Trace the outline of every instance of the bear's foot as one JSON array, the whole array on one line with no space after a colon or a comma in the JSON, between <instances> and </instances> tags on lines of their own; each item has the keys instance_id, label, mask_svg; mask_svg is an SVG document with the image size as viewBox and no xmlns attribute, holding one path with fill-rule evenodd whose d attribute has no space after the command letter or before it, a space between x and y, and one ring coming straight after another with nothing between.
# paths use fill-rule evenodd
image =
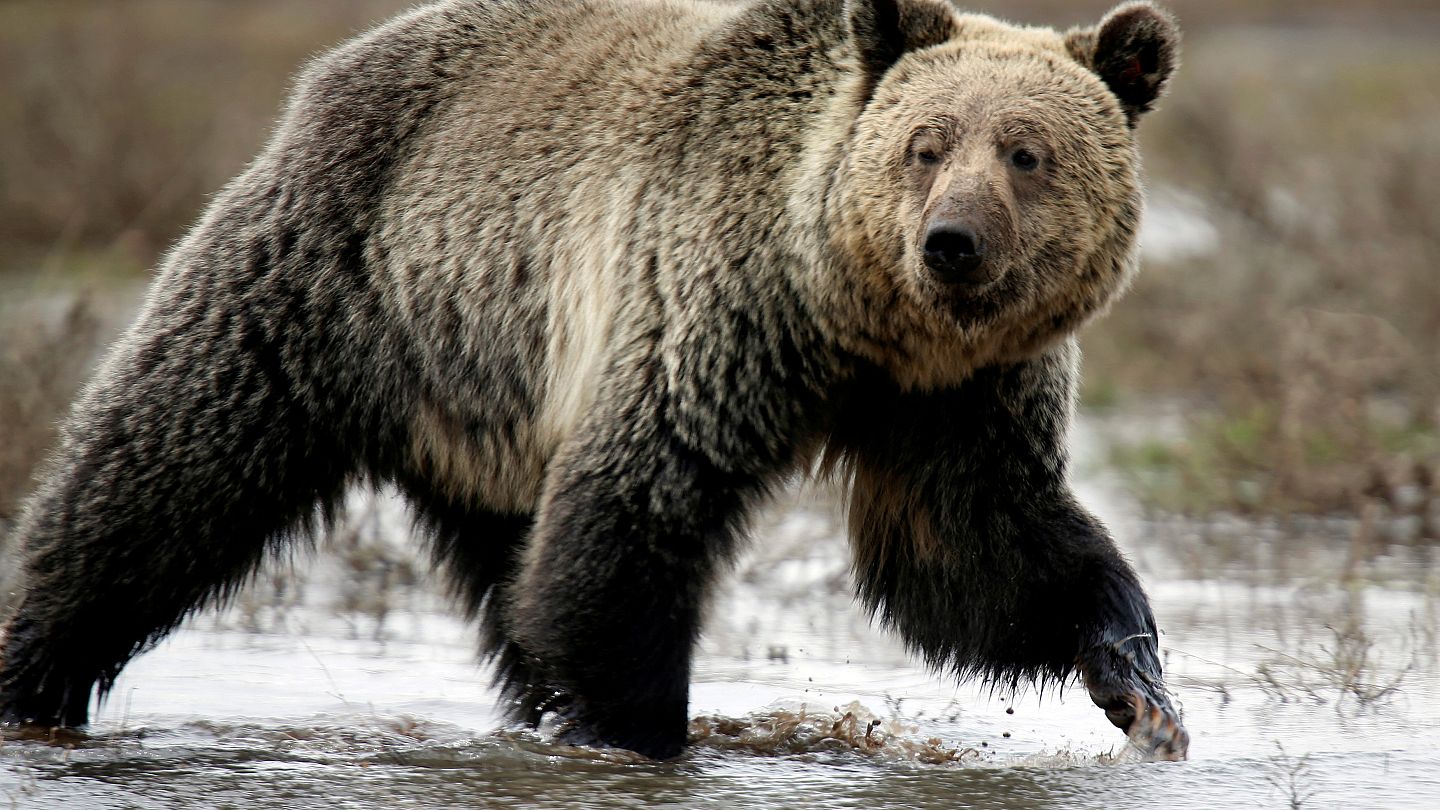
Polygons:
<instances>
[{"instance_id":1,"label":"bear's foot","mask_svg":"<svg viewBox=\"0 0 1440 810\"><path fill-rule=\"evenodd\" d=\"M657 729L628 728L621 730L604 730L580 721L566 721L556 735L556 741L564 744L592 748L607 748L628 750L657 761L674 759L682 753L685 741L685 729L681 727L676 734Z\"/></svg>"},{"instance_id":2,"label":"bear's foot","mask_svg":"<svg viewBox=\"0 0 1440 810\"><path fill-rule=\"evenodd\" d=\"M1130 740L1144 755L1147 761L1182 761L1187 758L1189 737L1177 713L1166 697L1157 703L1142 695L1132 694L1129 698L1129 705L1118 710L1106 709L1106 715L1116 726L1125 730Z\"/></svg>"},{"instance_id":3,"label":"bear's foot","mask_svg":"<svg viewBox=\"0 0 1440 810\"><path fill-rule=\"evenodd\" d=\"M46 641L56 635L37 630L28 622L16 618L4 631L4 644L0 648L0 725L7 727L33 726L42 728L63 727L72 728L87 725L90 698L98 677L94 674L98 668L88 661L77 662L78 656L57 652L58 644Z\"/></svg>"},{"instance_id":4,"label":"bear's foot","mask_svg":"<svg viewBox=\"0 0 1440 810\"><path fill-rule=\"evenodd\" d=\"M1096 647L1078 661L1082 678L1093 702L1104 711L1111 723L1122 730L1148 761L1181 761L1187 759L1189 739L1179 712L1174 706L1165 687L1153 654L1137 656L1121 652L1118 644Z\"/></svg>"},{"instance_id":5,"label":"bear's foot","mask_svg":"<svg viewBox=\"0 0 1440 810\"><path fill-rule=\"evenodd\" d=\"M592 729L579 725L572 725L556 733L555 740L561 744L590 748L627 750L651 759L659 761L674 759L683 752L683 739L675 740L652 738L641 738L628 735L603 735Z\"/></svg>"},{"instance_id":6,"label":"bear's foot","mask_svg":"<svg viewBox=\"0 0 1440 810\"><path fill-rule=\"evenodd\" d=\"M555 741L562 744L589 748L624 749L654 760L666 760L676 758L682 753L687 737L687 723L669 724L645 709L613 715L608 720L585 713L572 704L557 713L559 721L554 736Z\"/></svg>"},{"instance_id":7,"label":"bear's foot","mask_svg":"<svg viewBox=\"0 0 1440 810\"><path fill-rule=\"evenodd\" d=\"M57 689L26 696L19 690L0 691L0 725L8 727L78 727L88 723L88 689L83 701L78 698L71 700L64 699L74 690Z\"/></svg>"},{"instance_id":8,"label":"bear's foot","mask_svg":"<svg viewBox=\"0 0 1440 810\"><path fill-rule=\"evenodd\" d=\"M88 713L83 706L80 711L68 711L61 707L62 701L57 701L44 694L27 699L23 698L17 694L7 694L0 691L0 725L8 729L20 729L39 728L46 729L59 727L72 728L85 725L88 719Z\"/></svg>"}]
</instances>

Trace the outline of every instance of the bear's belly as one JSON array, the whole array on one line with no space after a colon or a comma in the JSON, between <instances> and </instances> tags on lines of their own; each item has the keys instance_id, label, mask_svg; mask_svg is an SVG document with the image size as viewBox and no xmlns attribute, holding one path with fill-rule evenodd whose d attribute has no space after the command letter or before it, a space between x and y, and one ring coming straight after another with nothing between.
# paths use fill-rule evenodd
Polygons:
<instances>
[{"instance_id":1,"label":"bear's belly","mask_svg":"<svg viewBox=\"0 0 1440 810\"><path fill-rule=\"evenodd\" d=\"M539 440L533 419L520 419L496 429L477 430L455 415L452 407L427 401L411 420L410 467L448 497L460 502L481 505L498 512L522 514L533 512L537 507L548 463L555 447Z\"/></svg>"}]
</instances>

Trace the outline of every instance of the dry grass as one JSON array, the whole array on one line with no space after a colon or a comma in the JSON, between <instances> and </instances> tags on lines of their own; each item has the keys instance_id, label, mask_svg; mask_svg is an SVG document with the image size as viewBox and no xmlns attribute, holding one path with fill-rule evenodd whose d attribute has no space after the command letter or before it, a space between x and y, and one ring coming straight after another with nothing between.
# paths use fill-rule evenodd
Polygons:
<instances>
[{"instance_id":1,"label":"dry grass","mask_svg":"<svg viewBox=\"0 0 1440 810\"><path fill-rule=\"evenodd\" d=\"M0 272L48 267L66 269L81 259L132 272L145 268L202 210L206 198L253 157L275 117L289 77L314 54L408 5L404 0L321 0L300 4L279 0L103 0L60 4L51 0L14 0L0 5L0 71L7 89L0 97L0 246Z\"/></svg>"},{"instance_id":2,"label":"dry grass","mask_svg":"<svg viewBox=\"0 0 1440 810\"><path fill-rule=\"evenodd\" d=\"M1284 797L1290 810L1302 810L1311 799L1315 797L1317 791L1311 784L1314 778L1309 754L1296 757L1287 754L1282 744L1276 741L1277 755L1272 761L1271 771L1266 776L1266 781Z\"/></svg>"},{"instance_id":3,"label":"dry grass","mask_svg":"<svg viewBox=\"0 0 1440 810\"><path fill-rule=\"evenodd\" d=\"M1269 657L1256 667L1253 681L1264 693L1283 702L1301 699L1333 704L1340 712L1351 708L1365 710L1384 704L1400 693L1404 683L1416 668L1418 655L1413 646L1410 659L1403 664L1382 660L1376 651L1377 642L1367 629L1362 609L1355 604L1361 597L1353 593L1347 595L1344 609L1323 627L1329 637L1323 641L1302 645L1294 653L1266 648ZM1418 641L1420 633L1418 626L1412 628L1412 645Z\"/></svg>"}]
</instances>

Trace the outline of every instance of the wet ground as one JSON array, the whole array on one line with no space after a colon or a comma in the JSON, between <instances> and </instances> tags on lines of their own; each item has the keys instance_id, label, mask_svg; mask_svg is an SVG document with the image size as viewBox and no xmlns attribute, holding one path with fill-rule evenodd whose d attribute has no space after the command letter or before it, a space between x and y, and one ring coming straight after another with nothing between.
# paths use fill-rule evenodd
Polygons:
<instances>
[{"instance_id":1,"label":"wet ground","mask_svg":"<svg viewBox=\"0 0 1440 810\"><path fill-rule=\"evenodd\" d=\"M87 735L46 741L9 739L0 746L0 808L267 808L330 807L703 808L874 807L1078 808L1353 807L1432 808L1440 804L1440 680L1436 665L1437 589L1433 562L1415 555L1386 557L1366 568L1375 583L1344 588L1325 584L1344 560L1343 526L1318 524L1307 546L1268 537L1264 527L1146 523L1133 518L1102 477L1088 475L1084 495L1114 526L1148 582L1163 628L1169 673L1193 738L1190 762L1143 764L1078 688L1059 694L1006 696L925 672L891 639L875 630L851 602L837 517L825 496L795 495L756 525L754 546L715 604L694 675L691 750L676 763L654 764L624 755L558 747L540 734L505 729L473 654L472 628L452 617L429 586L423 564L397 549L404 518L394 500L356 496L347 530L299 576L269 576L224 614L202 616L128 668Z\"/></svg>"}]
</instances>

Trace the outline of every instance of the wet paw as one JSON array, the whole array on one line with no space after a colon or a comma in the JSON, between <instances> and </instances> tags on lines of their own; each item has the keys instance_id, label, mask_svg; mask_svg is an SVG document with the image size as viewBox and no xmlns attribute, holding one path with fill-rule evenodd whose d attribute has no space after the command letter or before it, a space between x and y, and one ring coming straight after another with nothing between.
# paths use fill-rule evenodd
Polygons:
<instances>
[{"instance_id":1,"label":"wet paw","mask_svg":"<svg viewBox=\"0 0 1440 810\"><path fill-rule=\"evenodd\" d=\"M1121 652L1118 645L1107 645L1097 648L1079 661L1082 677L1094 703L1103 710L1111 723L1122 730L1147 761L1181 761L1188 757L1189 735L1163 684L1153 654L1145 655L1137 662L1137 656Z\"/></svg>"},{"instance_id":2,"label":"wet paw","mask_svg":"<svg viewBox=\"0 0 1440 810\"><path fill-rule=\"evenodd\" d=\"M1125 708L1120 710L1106 709L1106 715L1115 725L1125 731L1131 743L1143 754L1146 761L1184 761L1188 754L1189 736L1176 712L1167 698L1155 701L1141 694L1130 694L1127 699Z\"/></svg>"},{"instance_id":3,"label":"wet paw","mask_svg":"<svg viewBox=\"0 0 1440 810\"><path fill-rule=\"evenodd\" d=\"M644 758L660 761L676 758L682 753L686 738L686 725L677 730L657 727L652 724L640 723L621 724L611 723L608 728L581 714L572 706L569 711L556 713L552 739L561 745L600 750L617 749L627 751Z\"/></svg>"}]
</instances>

